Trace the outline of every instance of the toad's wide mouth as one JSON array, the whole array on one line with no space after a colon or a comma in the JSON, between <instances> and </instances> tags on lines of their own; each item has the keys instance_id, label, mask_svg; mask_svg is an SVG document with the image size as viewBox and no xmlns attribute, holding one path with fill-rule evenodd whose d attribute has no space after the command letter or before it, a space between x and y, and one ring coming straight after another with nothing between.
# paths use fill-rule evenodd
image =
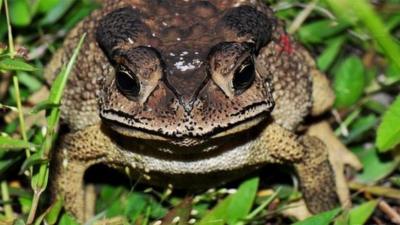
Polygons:
<instances>
[{"instance_id":1,"label":"toad's wide mouth","mask_svg":"<svg viewBox=\"0 0 400 225\"><path fill-rule=\"evenodd\" d=\"M192 145L187 143L191 143L195 144L202 143L207 140L223 137L249 129L259 124L270 117L271 106L264 102L256 104L247 107L242 112L233 114L228 117L224 120L217 121L208 125L204 125L203 121L197 121L191 117L188 116L180 120L172 121L177 125L171 124L167 126L161 120L157 123L152 123L148 122L144 123L132 116L123 112L110 110L102 110L100 114L102 121L106 123L108 127L125 136L143 139L173 142L178 144L182 142L186 143L185 145Z\"/></svg>"}]
</instances>

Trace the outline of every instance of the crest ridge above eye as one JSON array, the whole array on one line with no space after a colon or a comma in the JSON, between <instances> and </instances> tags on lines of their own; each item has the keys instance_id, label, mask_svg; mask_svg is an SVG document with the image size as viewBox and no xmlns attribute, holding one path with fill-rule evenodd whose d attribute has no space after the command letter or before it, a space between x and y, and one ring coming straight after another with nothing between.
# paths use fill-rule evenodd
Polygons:
<instances>
[{"instance_id":1,"label":"crest ridge above eye","mask_svg":"<svg viewBox=\"0 0 400 225\"><path fill-rule=\"evenodd\" d=\"M276 19L270 17L264 13L259 11L254 7L246 5L241 6L237 7L231 9L226 12L221 21L223 27L225 27L225 31L229 37L229 35L232 30L235 33L237 40L244 40L247 42L255 44L257 49L261 46L265 45L271 38L273 29L276 25Z\"/></svg>"},{"instance_id":2,"label":"crest ridge above eye","mask_svg":"<svg viewBox=\"0 0 400 225\"><path fill-rule=\"evenodd\" d=\"M119 45L127 42L132 43L142 35L149 33L149 28L140 20L139 16L139 12L131 7L126 7L115 10L106 15L101 19L100 18L99 24L96 29L96 40L108 57L112 54L112 50Z\"/></svg>"}]
</instances>

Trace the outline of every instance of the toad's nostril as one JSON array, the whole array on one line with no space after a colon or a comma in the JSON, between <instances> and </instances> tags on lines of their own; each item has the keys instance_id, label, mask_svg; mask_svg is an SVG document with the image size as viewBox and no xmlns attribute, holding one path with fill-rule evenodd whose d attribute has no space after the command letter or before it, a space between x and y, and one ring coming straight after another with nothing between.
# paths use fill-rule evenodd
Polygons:
<instances>
[{"instance_id":1,"label":"toad's nostril","mask_svg":"<svg viewBox=\"0 0 400 225\"><path fill-rule=\"evenodd\" d=\"M190 113L193 109L194 101L192 97L186 96L180 96L179 98L180 104L181 104L183 108L186 113Z\"/></svg>"}]
</instances>

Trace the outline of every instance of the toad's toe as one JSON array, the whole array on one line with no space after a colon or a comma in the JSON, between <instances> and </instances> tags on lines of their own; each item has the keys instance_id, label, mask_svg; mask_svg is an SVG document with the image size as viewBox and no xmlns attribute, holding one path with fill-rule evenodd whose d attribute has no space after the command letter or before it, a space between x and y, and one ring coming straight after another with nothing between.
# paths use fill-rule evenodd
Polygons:
<instances>
[{"instance_id":1,"label":"toad's toe","mask_svg":"<svg viewBox=\"0 0 400 225\"><path fill-rule=\"evenodd\" d=\"M313 216L312 215L307 208L307 207L304 200L300 200L289 204L282 212L282 213L284 216L293 217L300 221L301 221L308 218L309 217Z\"/></svg>"}]
</instances>

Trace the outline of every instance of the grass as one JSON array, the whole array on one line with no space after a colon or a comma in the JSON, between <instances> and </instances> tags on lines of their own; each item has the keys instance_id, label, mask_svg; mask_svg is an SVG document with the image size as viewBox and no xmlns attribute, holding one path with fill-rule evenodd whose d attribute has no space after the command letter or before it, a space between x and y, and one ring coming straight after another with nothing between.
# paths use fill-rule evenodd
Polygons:
<instances>
[{"instance_id":1,"label":"grass","mask_svg":"<svg viewBox=\"0 0 400 225\"><path fill-rule=\"evenodd\" d=\"M337 209L317 215L309 220L299 221L281 214L284 208L301 197L292 171L280 168L283 179L274 176L262 174L201 193L190 194L170 188L163 189L137 185L135 181L111 182L96 185L99 194L96 205L96 216L93 221L106 217L114 224L185 224L189 223L204 224L332 224L338 225L387 224L400 219L400 174L398 170L400 144L400 15L400 0L379 1L373 5L365 0L348 1L342 0L299 1L291 0L276 1L269 0L269 4L277 11L277 15L287 23L291 33L314 54L319 68L330 77L337 96L334 110L326 116L342 142L358 156L364 167L363 171L348 170L349 184L352 191L353 208L349 211ZM0 224L42 224L75 224L74 219L62 210L62 201L57 201L50 205L48 187L48 156L57 134L56 129L60 112L58 107L68 73L74 62L73 57L50 90L50 95L45 94L43 67L61 44L64 36L74 25L97 6L89 0L70 0L66 1L40 0L31 5L25 0L0 0L0 187L1 191L0 208ZM75 52L79 53L79 42Z\"/></svg>"}]
</instances>

